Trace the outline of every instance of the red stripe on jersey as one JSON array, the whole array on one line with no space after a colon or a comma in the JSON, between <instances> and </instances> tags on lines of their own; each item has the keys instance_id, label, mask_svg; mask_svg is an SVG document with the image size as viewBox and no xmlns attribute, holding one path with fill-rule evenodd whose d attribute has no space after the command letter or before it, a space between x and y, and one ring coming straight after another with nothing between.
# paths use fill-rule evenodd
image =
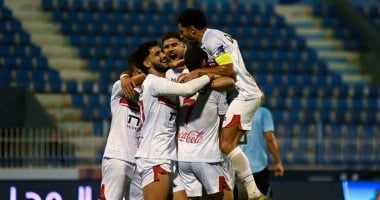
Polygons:
<instances>
[{"instance_id":1,"label":"red stripe on jersey","mask_svg":"<svg viewBox=\"0 0 380 200\"><path fill-rule=\"evenodd\" d=\"M142 124L145 120L144 107L143 101L141 101L143 100L139 101L140 113L142 121Z\"/></svg>"},{"instance_id":2,"label":"red stripe on jersey","mask_svg":"<svg viewBox=\"0 0 380 200\"><path fill-rule=\"evenodd\" d=\"M105 186L103 183L101 186L100 195L100 199L102 200L106 200L105 193Z\"/></svg>"},{"instance_id":3,"label":"red stripe on jersey","mask_svg":"<svg viewBox=\"0 0 380 200\"><path fill-rule=\"evenodd\" d=\"M154 178L154 182L160 181L159 180L158 174L162 174L164 175L169 174L171 173L167 171L162 168L158 165L159 166L154 166L153 168Z\"/></svg>"},{"instance_id":4,"label":"red stripe on jersey","mask_svg":"<svg viewBox=\"0 0 380 200\"><path fill-rule=\"evenodd\" d=\"M138 104L132 101L131 101L124 97L122 97L121 99L120 97L119 103L120 105L125 106L131 109L135 110L139 110L139 108Z\"/></svg>"},{"instance_id":5,"label":"red stripe on jersey","mask_svg":"<svg viewBox=\"0 0 380 200\"><path fill-rule=\"evenodd\" d=\"M185 116L185 120L184 120L186 124L188 123L193 110L194 109L196 100L194 99L189 98L191 97L188 97L184 98L184 103L183 101L184 106L188 106L188 109Z\"/></svg>"},{"instance_id":6,"label":"red stripe on jersey","mask_svg":"<svg viewBox=\"0 0 380 200\"><path fill-rule=\"evenodd\" d=\"M174 109L177 109L177 107L176 103L167 98L163 97L158 97L158 101L161 105L162 104L166 105Z\"/></svg>"},{"instance_id":7,"label":"red stripe on jersey","mask_svg":"<svg viewBox=\"0 0 380 200\"><path fill-rule=\"evenodd\" d=\"M231 189L228 185L226 181L224 176L219 176L219 192L223 192L224 189L228 190L232 190Z\"/></svg>"},{"instance_id":8,"label":"red stripe on jersey","mask_svg":"<svg viewBox=\"0 0 380 200\"><path fill-rule=\"evenodd\" d=\"M235 125L237 125L241 131L242 129L243 131L241 124L241 116L239 115L233 115L232 119L231 120L225 127L225 128L229 128Z\"/></svg>"}]
</instances>

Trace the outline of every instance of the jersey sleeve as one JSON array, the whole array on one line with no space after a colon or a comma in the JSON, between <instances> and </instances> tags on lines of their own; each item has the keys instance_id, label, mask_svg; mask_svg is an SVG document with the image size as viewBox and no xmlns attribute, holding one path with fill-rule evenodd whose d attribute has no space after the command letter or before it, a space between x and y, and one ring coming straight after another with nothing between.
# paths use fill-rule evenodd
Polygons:
<instances>
[{"instance_id":1,"label":"jersey sleeve","mask_svg":"<svg viewBox=\"0 0 380 200\"><path fill-rule=\"evenodd\" d=\"M200 77L192 80L186 83L179 83L173 82L164 78L156 79L161 81L160 82L152 83L152 87L156 96L188 96L193 94L204 87L206 85L210 82L210 78L208 76L204 75Z\"/></svg>"},{"instance_id":2,"label":"jersey sleeve","mask_svg":"<svg viewBox=\"0 0 380 200\"><path fill-rule=\"evenodd\" d=\"M118 98L123 96L123 91L121 86L121 82L122 81L119 80L115 81L112 88L111 99Z\"/></svg>"},{"instance_id":3,"label":"jersey sleeve","mask_svg":"<svg viewBox=\"0 0 380 200\"><path fill-rule=\"evenodd\" d=\"M119 80L115 81L112 87L111 97L110 101L111 113L114 113L115 109L115 106L118 105L120 98L123 97L123 91L121 86L121 82L122 81Z\"/></svg>"},{"instance_id":4,"label":"jersey sleeve","mask_svg":"<svg viewBox=\"0 0 380 200\"><path fill-rule=\"evenodd\" d=\"M225 34L223 39L223 36L220 36L210 37L205 44L206 51L208 52L218 65L223 65L232 63L232 60L230 52L228 52L228 46L230 45L229 43L233 42L233 41L229 35Z\"/></svg>"},{"instance_id":5,"label":"jersey sleeve","mask_svg":"<svg viewBox=\"0 0 380 200\"><path fill-rule=\"evenodd\" d=\"M264 109L263 116L263 131L266 132L270 131L274 131L274 126L273 119L271 113L268 109Z\"/></svg>"}]
</instances>

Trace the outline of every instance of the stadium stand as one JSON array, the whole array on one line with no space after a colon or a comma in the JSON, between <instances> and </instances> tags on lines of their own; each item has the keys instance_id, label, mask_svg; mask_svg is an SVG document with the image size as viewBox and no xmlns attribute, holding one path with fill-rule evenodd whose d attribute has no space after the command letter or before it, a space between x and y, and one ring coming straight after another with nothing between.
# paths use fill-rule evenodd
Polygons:
<instances>
[{"instance_id":1,"label":"stadium stand","mask_svg":"<svg viewBox=\"0 0 380 200\"><path fill-rule=\"evenodd\" d=\"M269 3L263 4L242 2L234 4L213 1L189 3L161 3L137 1L49 0L41 0L41 7L44 12L50 15L53 22L59 25L59 29L71 46L76 48L79 56L88 63L84 69L99 76L99 80L61 80L59 71L51 68L47 59L41 54L41 50L30 42L30 36L22 30L22 24L12 17L12 12L2 5L1 10L1 55L0 84L8 86L26 86L33 82L33 89L41 101L47 101L48 93L64 92L65 95L49 99L56 104L50 112L57 120L69 117L78 121L90 122L86 125L73 123L60 127L66 130L89 129L92 136L102 136L107 134L107 124L110 118L109 105L110 84L117 79L120 72L128 68L126 58L138 44L147 40L158 40L166 31L176 31L175 20L181 10L190 6L200 8L206 12L211 27L216 27L229 33L238 40L248 69L254 76L266 95L266 105L272 110L283 158L287 166L301 166L305 167L328 166L346 168L378 168L380 162L378 145L380 124L379 101L380 91L377 86L361 75L357 67L356 53L367 50L363 43L335 12L333 8L322 5L303 5L304 14L312 20L296 21L281 10L289 8ZM379 8L366 5L357 9L375 26L379 26ZM318 31L328 27L332 32L331 44L341 45L321 45L326 38L325 32ZM59 108L64 104L71 106L73 110L66 113ZM102 147L95 158L100 161ZM322 26L317 25L314 20L318 20Z\"/></svg>"}]
</instances>

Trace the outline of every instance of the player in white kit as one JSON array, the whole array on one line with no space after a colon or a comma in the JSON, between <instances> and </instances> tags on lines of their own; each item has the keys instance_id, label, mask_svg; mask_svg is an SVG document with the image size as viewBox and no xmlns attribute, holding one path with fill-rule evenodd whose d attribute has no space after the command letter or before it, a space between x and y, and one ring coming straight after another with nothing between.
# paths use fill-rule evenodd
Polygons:
<instances>
[{"instance_id":1,"label":"player in white kit","mask_svg":"<svg viewBox=\"0 0 380 200\"><path fill-rule=\"evenodd\" d=\"M167 32L169 33L165 33L162 39L162 43L163 51L170 60L172 63L177 62L179 63L177 64L173 64L170 69L168 69L165 75L166 78L172 81L176 82L178 77L182 74L184 73L188 73L189 72L183 62L184 54L186 49L186 45L182 40L179 34L174 32Z\"/></svg>"},{"instance_id":2,"label":"player in white kit","mask_svg":"<svg viewBox=\"0 0 380 200\"><path fill-rule=\"evenodd\" d=\"M180 75L189 72L185 64L180 62L184 60L184 54L187 48L178 32L169 32L165 33L162 39L163 52L169 57L171 62L177 62L183 65L171 65L171 67L175 66L175 68L170 68L166 73L166 78L170 80L175 82ZM230 161L226 159L227 161L222 163L223 165L223 170L226 175L227 183L230 186L234 184L234 173L231 166ZM233 81L231 78L224 77L213 80L211 84L213 88L222 89L226 87L226 85L229 86L233 85ZM194 58L198 55L191 54L190 57L195 57L191 59L187 59L187 60L191 67L195 65L190 62L195 61L199 63L201 62L199 61L205 57L198 58ZM192 184L184 183L185 188L192 188L196 187ZM202 185L197 183L197 188L199 192L198 193L202 194ZM213 187L218 187L218 184L213 184ZM214 193L214 196L209 197L211 198L216 197ZM191 156L197 156L195 153ZM220 170L220 166L218 166L219 172ZM228 196L226 193L224 197ZM227 192L231 192L228 189ZM232 194L228 194L231 196Z\"/></svg>"},{"instance_id":3,"label":"player in white kit","mask_svg":"<svg viewBox=\"0 0 380 200\"><path fill-rule=\"evenodd\" d=\"M141 123L139 107L137 103L138 99L137 95L134 99L127 99L123 94L120 79L113 84L111 99L111 105L112 121L102 162L102 178L101 193L100 195L102 199L122 199L139 200L143 199L140 178L136 172L135 155L137 147L137 138L141 127ZM129 64L131 66L131 75L137 75L137 69L133 67L133 54L129 58Z\"/></svg>"},{"instance_id":4,"label":"player in white kit","mask_svg":"<svg viewBox=\"0 0 380 200\"><path fill-rule=\"evenodd\" d=\"M214 29L210 29L206 27L206 18L203 12L197 9L192 8L188 8L181 13L177 20L178 29L185 40L201 45L201 47L208 55L210 62L213 62L218 66L214 68L204 68L195 70L191 72L186 76L182 77L182 80L189 80L204 73L214 73L219 75L233 77L235 81L235 86L238 94L233 99L228 108L223 125L223 129L220 138L220 147L223 153L231 159L233 166L244 185L248 193L248 199L261 199L265 198L258 189L256 185L250 168L249 161L244 153L238 145L240 139L247 130L251 130L251 123L254 113L260 104L262 94L255 81L246 68L237 43L230 35L221 31Z\"/></svg>"},{"instance_id":5,"label":"player in white kit","mask_svg":"<svg viewBox=\"0 0 380 200\"><path fill-rule=\"evenodd\" d=\"M178 77L182 74L189 72L185 65L184 66L183 58L186 47L186 44L182 40L179 34L175 32L168 32L163 35L162 41L163 51L170 60L169 66L170 68L166 71L165 76L168 79L176 83ZM145 77L143 74L138 74L137 76L131 77L126 76L124 77L122 73L120 79L122 83L124 93L128 97L133 97L135 94L134 88L139 85L144 81Z\"/></svg>"},{"instance_id":6,"label":"player in white kit","mask_svg":"<svg viewBox=\"0 0 380 200\"><path fill-rule=\"evenodd\" d=\"M226 92L214 90L210 87L206 87L191 97L180 97L180 108L178 120L179 129L178 138L178 156L180 176L184 184L188 197L192 199L197 199L202 196L202 188L204 188L208 199L233 199L233 194L231 188L234 188L234 174L232 169L232 174L226 174L224 166L224 158L219 146L219 138L220 120L224 115L227 109ZM204 67L208 66L207 59L207 55L203 50L198 47L193 47L188 49L185 55L185 60L186 66L190 69L197 67ZM226 79L230 79L229 85L230 89L234 83L232 79L225 77Z\"/></svg>"},{"instance_id":7,"label":"player in white kit","mask_svg":"<svg viewBox=\"0 0 380 200\"><path fill-rule=\"evenodd\" d=\"M170 184L174 184L173 189L173 193L180 189L181 182L179 178L169 176L178 176L174 165L177 159L176 134L177 129L176 124L177 107L176 100L178 96L188 96L193 94L214 79L214 75L205 75L184 84L172 82L164 77L168 67L168 59L156 42L149 41L140 45L135 54L136 62L137 67L147 75L142 85L142 93L140 96L140 103L141 115L143 122L143 126L141 130L141 139L139 142L136 157L137 170L142 180L144 199L149 200L166 200L169 194ZM187 199L186 195L182 196L174 196L173 199Z\"/></svg>"}]
</instances>

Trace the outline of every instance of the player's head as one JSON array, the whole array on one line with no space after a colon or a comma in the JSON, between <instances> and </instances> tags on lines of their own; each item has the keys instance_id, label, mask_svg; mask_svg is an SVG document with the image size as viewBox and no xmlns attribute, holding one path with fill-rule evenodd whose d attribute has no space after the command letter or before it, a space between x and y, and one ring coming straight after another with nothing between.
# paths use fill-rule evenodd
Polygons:
<instances>
[{"instance_id":1,"label":"player's head","mask_svg":"<svg viewBox=\"0 0 380 200\"><path fill-rule=\"evenodd\" d=\"M183 59L184 55L185 48L186 46L181 37L179 33L173 32L167 32L169 33L165 33L162 39L163 52L167 55L166 56L173 60Z\"/></svg>"},{"instance_id":2,"label":"player's head","mask_svg":"<svg viewBox=\"0 0 380 200\"><path fill-rule=\"evenodd\" d=\"M208 58L207 54L203 49L198 46L193 46L189 48L188 48L185 54L184 60L186 65L190 72L191 71L197 69L197 68L208 67L208 61L207 63Z\"/></svg>"},{"instance_id":3,"label":"player's head","mask_svg":"<svg viewBox=\"0 0 380 200\"><path fill-rule=\"evenodd\" d=\"M177 25L181 35L185 40L192 42L198 42L199 44L199 34L206 28L207 24L206 16L205 15L201 10L193 8L186 8L180 15L177 20Z\"/></svg>"},{"instance_id":4,"label":"player's head","mask_svg":"<svg viewBox=\"0 0 380 200\"><path fill-rule=\"evenodd\" d=\"M162 73L166 72L168 68L168 60L166 56L162 51L160 46L159 46L158 42L154 41L149 41L141 44L136 50L134 54L135 59L137 68L139 68L143 73L147 74L152 72L152 70Z\"/></svg>"},{"instance_id":5,"label":"player's head","mask_svg":"<svg viewBox=\"0 0 380 200\"><path fill-rule=\"evenodd\" d=\"M141 70L136 67L136 61L134 53L136 52L131 53L128 57L128 63L129 73L127 73L131 76L134 76L138 74L142 73Z\"/></svg>"}]
</instances>

